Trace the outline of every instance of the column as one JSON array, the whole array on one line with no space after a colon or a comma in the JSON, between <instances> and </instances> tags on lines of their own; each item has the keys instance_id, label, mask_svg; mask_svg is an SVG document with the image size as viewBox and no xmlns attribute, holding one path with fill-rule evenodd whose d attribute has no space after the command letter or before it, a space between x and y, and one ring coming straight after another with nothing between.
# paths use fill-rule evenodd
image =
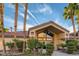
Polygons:
<instances>
[{"instance_id":1,"label":"column","mask_svg":"<svg viewBox=\"0 0 79 59\"><path fill-rule=\"evenodd\" d=\"M54 34L54 50L57 50L57 43L58 45L57 38L58 40L57 34Z\"/></svg>"}]
</instances>

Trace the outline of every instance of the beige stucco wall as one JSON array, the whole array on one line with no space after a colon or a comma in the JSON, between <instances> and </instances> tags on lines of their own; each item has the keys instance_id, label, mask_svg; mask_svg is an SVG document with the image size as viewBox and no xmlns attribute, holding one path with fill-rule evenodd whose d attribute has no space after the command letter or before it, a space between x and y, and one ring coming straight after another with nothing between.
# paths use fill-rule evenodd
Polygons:
<instances>
[{"instance_id":1,"label":"beige stucco wall","mask_svg":"<svg viewBox=\"0 0 79 59\"><path fill-rule=\"evenodd\" d=\"M54 45L55 49L57 49L57 45L62 43L61 38L64 37L65 37L65 33L62 33L58 34L54 33ZM5 42L9 42L13 40L15 38L5 38ZM2 42L2 38L0 38L0 50L4 49L3 48ZM45 33L41 33L37 35L39 35L39 37L46 37L46 34ZM20 40L25 40L22 38L16 38ZM47 41L50 42L53 40L47 40L46 43ZM45 38L41 40L47 39ZM28 39L27 37L26 41ZM6 48L8 49L7 46Z\"/></svg>"},{"instance_id":2,"label":"beige stucco wall","mask_svg":"<svg viewBox=\"0 0 79 59\"><path fill-rule=\"evenodd\" d=\"M62 29L54 24L50 24L52 23L48 24L44 26L39 27L34 29L29 30L29 36L31 37L33 37L31 36L36 37L36 32L34 31L40 30L38 29L42 29L49 26L52 26L60 30L61 31L65 32L63 33L68 33L68 32ZM31 32L34 32L34 34L35 35L31 35Z\"/></svg>"},{"instance_id":3,"label":"beige stucco wall","mask_svg":"<svg viewBox=\"0 0 79 59\"><path fill-rule=\"evenodd\" d=\"M13 42L11 41L15 38L5 38L5 43L8 42ZM0 38L0 50L3 50L2 38ZM16 38L19 40L25 40L22 38ZM7 51L8 49L8 47L6 46ZM27 37L26 41L28 39Z\"/></svg>"},{"instance_id":4,"label":"beige stucco wall","mask_svg":"<svg viewBox=\"0 0 79 59\"><path fill-rule=\"evenodd\" d=\"M56 51L57 47L57 46L63 42L61 39L65 38L65 33L69 33L67 32L57 34L53 32L54 34L54 47ZM31 36L36 37L37 35L35 31L39 29L34 29L36 30L31 30L29 33L30 38ZM39 34L40 37L43 37L44 36L45 38L44 33ZM34 32L34 35L31 35L31 32ZM52 41L52 40L51 39L51 41Z\"/></svg>"}]
</instances>

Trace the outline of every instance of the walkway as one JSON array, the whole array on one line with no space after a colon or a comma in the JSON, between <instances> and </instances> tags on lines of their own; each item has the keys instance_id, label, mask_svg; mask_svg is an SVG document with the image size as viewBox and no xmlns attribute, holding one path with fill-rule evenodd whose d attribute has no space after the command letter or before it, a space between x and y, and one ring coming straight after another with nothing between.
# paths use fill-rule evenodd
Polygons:
<instances>
[{"instance_id":1,"label":"walkway","mask_svg":"<svg viewBox=\"0 0 79 59\"><path fill-rule=\"evenodd\" d=\"M70 54L64 53L60 51L54 51L52 55L53 56L79 56L79 54Z\"/></svg>"}]
</instances>

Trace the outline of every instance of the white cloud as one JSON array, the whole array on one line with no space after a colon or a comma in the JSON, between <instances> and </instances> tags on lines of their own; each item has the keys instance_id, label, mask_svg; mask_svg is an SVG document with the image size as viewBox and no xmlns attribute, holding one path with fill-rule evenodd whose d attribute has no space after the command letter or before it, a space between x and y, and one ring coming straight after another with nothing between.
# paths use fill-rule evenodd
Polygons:
<instances>
[{"instance_id":1,"label":"white cloud","mask_svg":"<svg viewBox=\"0 0 79 59\"><path fill-rule=\"evenodd\" d=\"M20 24L19 25L17 28L18 30L23 31L23 26L24 25ZM33 27L33 25L27 24L26 25L26 30L28 31L29 28Z\"/></svg>"},{"instance_id":2,"label":"white cloud","mask_svg":"<svg viewBox=\"0 0 79 59\"><path fill-rule=\"evenodd\" d=\"M52 14L53 12L51 8L49 8L51 7L46 4L43 4L44 7L40 9L37 10L41 13L45 13Z\"/></svg>"},{"instance_id":3,"label":"white cloud","mask_svg":"<svg viewBox=\"0 0 79 59\"><path fill-rule=\"evenodd\" d=\"M23 17L24 19L24 13L19 12L19 15ZM29 15L27 13L27 21L29 19Z\"/></svg>"},{"instance_id":4,"label":"white cloud","mask_svg":"<svg viewBox=\"0 0 79 59\"><path fill-rule=\"evenodd\" d=\"M19 11L19 15L23 17L24 19L24 14L20 12Z\"/></svg>"},{"instance_id":5,"label":"white cloud","mask_svg":"<svg viewBox=\"0 0 79 59\"><path fill-rule=\"evenodd\" d=\"M38 24L40 23L38 22L36 17L30 12L32 11L27 10L29 11L27 11L36 22Z\"/></svg>"},{"instance_id":6,"label":"white cloud","mask_svg":"<svg viewBox=\"0 0 79 59\"><path fill-rule=\"evenodd\" d=\"M39 23L37 20L37 19L30 10L27 10L27 12L34 20L38 25ZM24 9L25 11L25 6ZM28 16L27 15L27 17L28 17Z\"/></svg>"},{"instance_id":7,"label":"white cloud","mask_svg":"<svg viewBox=\"0 0 79 59\"><path fill-rule=\"evenodd\" d=\"M6 25L5 23L5 27L9 28L12 27L14 31L14 19L13 19L9 17L4 17L4 21L8 24ZM18 30L23 31L23 22L19 21L18 20L17 29ZM26 30L27 30L31 27L32 27L34 26L30 24L26 24Z\"/></svg>"},{"instance_id":8,"label":"white cloud","mask_svg":"<svg viewBox=\"0 0 79 59\"><path fill-rule=\"evenodd\" d=\"M18 25L17 29L21 31L23 31L23 23L22 22L18 22ZM34 26L30 24L26 24L26 29L28 32L29 27L30 28Z\"/></svg>"},{"instance_id":9,"label":"white cloud","mask_svg":"<svg viewBox=\"0 0 79 59\"><path fill-rule=\"evenodd\" d=\"M70 32L71 34L73 31L73 26L71 26L67 28ZM78 31L78 26L76 24L75 28L76 26L76 31Z\"/></svg>"},{"instance_id":10,"label":"white cloud","mask_svg":"<svg viewBox=\"0 0 79 59\"><path fill-rule=\"evenodd\" d=\"M8 7L14 9L14 4L10 3L9 2Z\"/></svg>"},{"instance_id":11,"label":"white cloud","mask_svg":"<svg viewBox=\"0 0 79 59\"><path fill-rule=\"evenodd\" d=\"M14 19L11 18L7 16L4 16L4 22L9 23L8 25L13 24L14 24Z\"/></svg>"}]
</instances>

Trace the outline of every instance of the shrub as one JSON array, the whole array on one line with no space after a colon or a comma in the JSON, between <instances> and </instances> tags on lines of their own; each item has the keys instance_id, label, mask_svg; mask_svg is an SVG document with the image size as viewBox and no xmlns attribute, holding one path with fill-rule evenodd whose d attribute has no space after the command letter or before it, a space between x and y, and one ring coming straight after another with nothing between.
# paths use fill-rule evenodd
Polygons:
<instances>
[{"instance_id":1,"label":"shrub","mask_svg":"<svg viewBox=\"0 0 79 59\"><path fill-rule=\"evenodd\" d=\"M27 49L24 53L24 55L31 56L33 56L33 53L31 49Z\"/></svg>"},{"instance_id":2,"label":"shrub","mask_svg":"<svg viewBox=\"0 0 79 59\"><path fill-rule=\"evenodd\" d=\"M34 38L31 38L31 39L27 41L28 47L28 48L32 49L37 47L38 43L38 40Z\"/></svg>"},{"instance_id":3,"label":"shrub","mask_svg":"<svg viewBox=\"0 0 79 59\"><path fill-rule=\"evenodd\" d=\"M53 53L54 47L52 43L48 44L46 44L47 55L51 55Z\"/></svg>"},{"instance_id":4,"label":"shrub","mask_svg":"<svg viewBox=\"0 0 79 59\"><path fill-rule=\"evenodd\" d=\"M14 43L10 42L8 42L4 45L8 46L8 48L12 49L14 47Z\"/></svg>"},{"instance_id":5,"label":"shrub","mask_svg":"<svg viewBox=\"0 0 79 59\"><path fill-rule=\"evenodd\" d=\"M45 49L46 49L46 46L44 41L42 44L42 48Z\"/></svg>"},{"instance_id":6,"label":"shrub","mask_svg":"<svg viewBox=\"0 0 79 59\"><path fill-rule=\"evenodd\" d=\"M78 42L76 41L78 40L67 40L66 43L67 48L67 52L70 54L74 53L77 49L76 47Z\"/></svg>"},{"instance_id":7,"label":"shrub","mask_svg":"<svg viewBox=\"0 0 79 59\"><path fill-rule=\"evenodd\" d=\"M37 46L36 44L36 48L37 48L41 49L43 45L42 43L38 41Z\"/></svg>"},{"instance_id":8,"label":"shrub","mask_svg":"<svg viewBox=\"0 0 79 59\"><path fill-rule=\"evenodd\" d=\"M39 49L43 48L43 44L36 39L34 38L32 38L28 40L27 43L28 47L31 51L33 55L37 55L41 54L41 50L39 53Z\"/></svg>"},{"instance_id":9,"label":"shrub","mask_svg":"<svg viewBox=\"0 0 79 59\"><path fill-rule=\"evenodd\" d=\"M46 45L44 41L43 43L38 41L37 39L33 38L32 38L27 41L28 49L29 49L31 50L27 52L29 53L25 52L28 54L33 55L51 55L53 53L54 47L52 43L47 44ZM44 51L45 48L46 52L45 54L41 52L45 52ZM40 52L39 53L39 51L40 51Z\"/></svg>"},{"instance_id":10,"label":"shrub","mask_svg":"<svg viewBox=\"0 0 79 59\"><path fill-rule=\"evenodd\" d=\"M23 46L23 41L15 39L13 40L16 45L16 46L20 52L21 50L22 52Z\"/></svg>"}]
</instances>

